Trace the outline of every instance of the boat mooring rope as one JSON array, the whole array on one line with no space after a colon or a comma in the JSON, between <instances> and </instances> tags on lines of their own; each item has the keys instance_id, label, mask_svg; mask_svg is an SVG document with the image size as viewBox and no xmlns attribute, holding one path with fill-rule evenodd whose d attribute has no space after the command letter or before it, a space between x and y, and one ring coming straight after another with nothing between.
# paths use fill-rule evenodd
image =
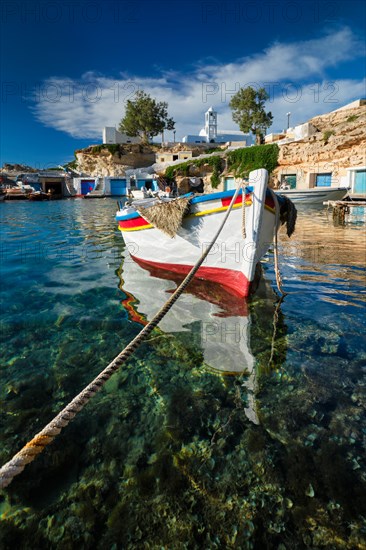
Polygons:
<instances>
[{"instance_id":1,"label":"boat mooring rope","mask_svg":"<svg viewBox=\"0 0 366 550\"><path fill-rule=\"evenodd\" d=\"M273 239L274 255L274 267L277 287L282 296L284 296L288 294L283 290L282 285L282 279L279 266L278 253L278 241L277 237L279 220L280 220L280 208L278 200L275 193L271 189L271 194L272 194L275 206L275 222ZM296 222L296 217L295 220Z\"/></svg>"},{"instance_id":2,"label":"boat mooring rope","mask_svg":"<svg viewBox=\"0 0 366 550\"><path fill-rule=\"evenodd\" d=\"M246 215L245 210L246 206L245 201L246 199L245 186L243 186L242 193L242 236L245 241L246 237Z\"/></svg>"},{"instance_id":3,"label":"boat mooring rope","mask_svg":"<svg viewBox=\"0 0 366 550\"><path fill-rule=\"evenodd\" d=\"M27 464L33 461L37 455L41 453L47 445L51 443L55 438L73 419L118 369L134 352L137 348L149 335L177 300L191 281L213 246L222 230L227 220L242 186L241 180L234 194L224 218L211 242L183 281L155 316L139 333L88 386L81 391L59 414L37 434L9 461L0 469L0 489L7 487L12 481L14 477L22 472Z\"/></svg>"}]
</instances>

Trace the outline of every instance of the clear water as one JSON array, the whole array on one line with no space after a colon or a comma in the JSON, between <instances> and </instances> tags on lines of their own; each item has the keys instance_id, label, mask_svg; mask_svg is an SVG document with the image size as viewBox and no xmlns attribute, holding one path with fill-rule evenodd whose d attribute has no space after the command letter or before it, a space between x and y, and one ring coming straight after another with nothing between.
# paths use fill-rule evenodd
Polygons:
<instances>
[{"instance_id":1,"label":"clear water","mask_svg":"<svg viewBox=\"0 0 366 550\"><path fill-rule=\"evenodd\" d=\"M363 210L354 213L345 225L336 225L324 209L299 212L296 234L289 240L281 230L280 265L287 296L280 304L276 295L272 256L264 264L264 283L246 306L212 289L208 300L206 286L196 285L184 295L153 334L53 443L0 495L0 548L246 548L250 549L361 548L366 547L365 382L366 360L365 322L365 289L366 239ZM124 348L176 287L175 282L152 277L129 260L114 221L116 203L110 199L58 201L43 203L10 202L1 204L1 394L1 464L6 462Z\"/></svg>"}]
</instances>

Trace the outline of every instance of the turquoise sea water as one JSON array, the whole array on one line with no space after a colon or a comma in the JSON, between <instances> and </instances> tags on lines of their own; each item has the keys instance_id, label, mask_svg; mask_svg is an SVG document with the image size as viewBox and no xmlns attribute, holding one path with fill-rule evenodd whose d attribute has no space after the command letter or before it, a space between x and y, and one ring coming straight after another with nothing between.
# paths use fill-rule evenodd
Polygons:
<instances>
[{"instance_id":1,"label":"turquoise sea water","mask_svg":"<svg viewBox=\"0 0 366 550\"><path fill-rule=\"evenodd\" d=\"M324 209L299 212L296 234L289 240L281 229L280 264L285 289L290 292L280 304L276 293L272 254L263 262L264 280L258 292L246 305L204 285L195 285L179 301L153 334L48 448L0 495L0 548L111 548L197 548L300 549L304 548L361 549L366 547L366 453L365 376L366 368L365 313L366 237L363 211L355 212L345 225L336 225ZM1 313L0 462L5 463L115 357L168 298L176 282L151 276L129 259L114 220L116 202L108 199L55 201L43 203L8 202L1 204Z\"/></svg>"}]
</instances>

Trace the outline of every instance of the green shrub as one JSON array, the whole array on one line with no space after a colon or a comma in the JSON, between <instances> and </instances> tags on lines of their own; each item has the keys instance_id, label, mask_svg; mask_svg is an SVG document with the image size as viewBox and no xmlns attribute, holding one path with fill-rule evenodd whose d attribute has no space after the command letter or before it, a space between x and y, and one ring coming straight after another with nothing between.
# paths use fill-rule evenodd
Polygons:
<instances>
[{"instance_id":1,"label":"green shrub","mask_svg":"<svg viewBox=\"0 0 366 550\"><path fill-rule=\"evenodd\" d=\"M66 169L70 168L69 169L73 170L77 169L77 161L75 160L73 161L72 161L64 165L64 168Z\"/></svg>"},{"instance_id":2,"label":"green shrub","mask_svg":"<svg viewBox=\"0 0 366 550\"><path fill-rule=\"evenodd\" d=\"M346 122L353 122L358 119L358 116L354 114L350 116L346 119Z\"/></svg>"},{"instance_id":3,"label":"green shrub","mask_svg":"<svg viewBox=\"0 0 366 550\"><path fill-rule=\"evenodd\" d=\"M277 144L270 144L266 145L261 145L237 149L228 153L227 155L228 165L228 170L232 171L237 177L247 177L250 171L262 168L266 169L270 173L277 167L278 161L279 148Z\"/></svg>"},{"instance_id":4,"label":"green shrub","mask_svg":"<svg viewBox=\"0 0 366 550\"><path fill-rule=\"evenodd\" d=\"M335 133L333 130L328 130L323 133L323 139L326 143L328 141L329 137Z\"/></svg>"},{"instance_id":5,"label":"green shrub","mask_svg":"<svg viewBox=\"0 0 366 550\"><path fill-rule=\"evenodd\" d=\"M94 146L91 148L91 152L94 153L98 153L102 151L103 150L107 150L113 155L120 152L120 145L118 144L102 144L100 145Z\"/></svg>"}]
</instances>

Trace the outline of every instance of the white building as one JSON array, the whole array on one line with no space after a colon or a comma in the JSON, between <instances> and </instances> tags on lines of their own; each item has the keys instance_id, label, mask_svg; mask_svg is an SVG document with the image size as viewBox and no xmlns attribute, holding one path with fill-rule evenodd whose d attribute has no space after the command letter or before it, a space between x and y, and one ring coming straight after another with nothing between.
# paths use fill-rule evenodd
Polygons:
<instances>
[{"instance_id":1,"label":"white building","mask_svg":"<svg viewBox=\"0 0 366 550\"><path fill-rule=\"evenodd\" d=\"M223 143L232 142L241 143L243 147L251 145L254 143L254 137L250 134L245 134L240 131L218 131L217 113L212 106L205 112L205 126L201 130L198 135L187 135L183 137L182 142L185 143Z\"/></svg>"},{"instance_id":2,"label":"white building","mask_svg":"<svg viewBox=\"0 0 366 550\"><path fill-rule=\"evenodd\" d=\"M114 127L104 127L102 139L103 139L103 144L121 144L140 143L141 140L140 137L131 137L126 134L120 132Z\"/></svg>"}]
</instances>

